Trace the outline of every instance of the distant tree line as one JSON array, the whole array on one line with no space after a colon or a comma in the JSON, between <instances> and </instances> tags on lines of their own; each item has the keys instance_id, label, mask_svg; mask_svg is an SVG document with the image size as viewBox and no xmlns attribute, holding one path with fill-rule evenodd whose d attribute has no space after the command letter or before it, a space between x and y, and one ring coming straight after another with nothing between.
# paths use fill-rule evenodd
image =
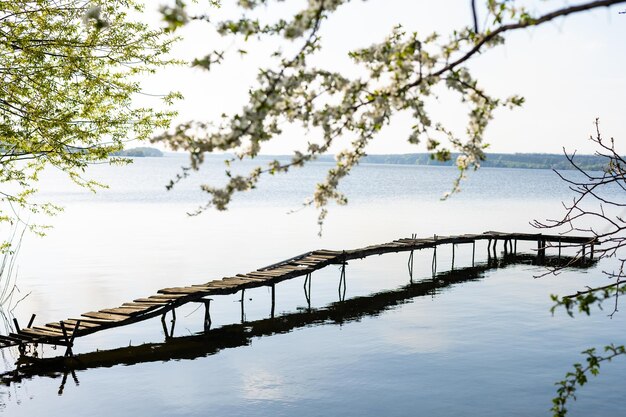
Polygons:
<instances>
[{"instance_id":1,"label":"distant tree line","mask_svg":"<svg viewBox=\"0 0 626 417\"><path fill-rule=\"evenodd\" d=\"M522 153L509 154L497 153L487 153L485 159L479 164L483 167L506 168L541 169L571 170L575 168L564 154ZM409 154L389 154L365 155L359 163L382 164L417 165L448 166L456 166L455 160L459 154L452 153L450 160L442 161L432 157L432 153L413 153ZM574 155L574 160L579 168L590 171L602 171L606 169L606 159L597 155ZM335 162L335 155L326 154L319 157L317 161L326 162ZM258 157L259 160L268 159L278 159L289 158L289 156L271 156L263 155Z\"/></svg>"},{"instance_id":2,"label":"distant tree line","mask_svg":"<svg viewBox=\"0 0 626 417\"><path fill-rule=\"evenodd\" d=\"M127 149L122 150L112 153L112 156L131 157L162 157L163 153L158 149L150 147L137 147L133 148Z\"/></svg>"},{"instance_id":3,"label":"distant tree line","mask_svg":"<svg viewBox=\"0 0 626 417\"><path fill-rule=\"evenodd\" d=\"M479 164L483 167L512 168L539 169L549 169L566 170L575 169L566 157L562 154L520 153L511 154L491 153L487 153L485 159ZM367 155L362 160L363 163L403 164L420 165L454 166L457 155L453 154L451 159L447 161L442 161L432 158L432 155L428 153L417 153L413 154L393 155ZM602 157L595 155L579 155L575 156L577 166L585 170L600 171L606 169L606 161Z\"/></svg>"}]
</instances>

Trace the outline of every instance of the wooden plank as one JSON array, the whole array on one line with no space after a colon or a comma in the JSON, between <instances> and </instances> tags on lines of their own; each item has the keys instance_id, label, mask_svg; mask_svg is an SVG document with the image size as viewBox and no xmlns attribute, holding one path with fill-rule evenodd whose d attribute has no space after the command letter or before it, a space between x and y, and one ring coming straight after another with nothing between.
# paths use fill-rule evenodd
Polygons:
<instances>
[{"instance_id":1,"label":"wooden plank","mask_svg":"<svg viewBox=\"0 0 626 417\"><path fill-rule=\"evenodd\" d=\"M235 277L223 278L222 281L229 282L237 280L243 280L247 283L255 283L264 282L268 279L265 277L251 276L252 273L248 273L245 277Z\"/></svg>"},{"instance_id":2,"label":"wooden plank","mask_svg":"<svg viewBox=\"0 0 626 417\"><path fill-rule=\"evenodd\" d=\"M115 322L126 320L129 318L128 316L115 314L105 313L93 311L91 312L87 312L80 315L84 317L97 319L106 320L110 321Z\"/></svg>"},{"instance_id":3,"label":"wooden plank","mask_svg":"<svg viewBox=\"0 0 626 417\"><path fill-rule=\"evenodd\" d=\"M89 317L85 316L81 316L81 318L79 319L71 319L74 320L80 320L82 325L82 323L92 323L100 325L98 327L106 328L108 327L106 326L114 323L118 323L123 320L117 321L116 321L108 319L102 319ZM130 317L125 317L123 318L127 319Z\"/></svg>"},{"instance_id":4,"label":"wooden plank","mask_svg":"<svg viewBox=\"0 0 626 417\"><path fill-rule=\"evenodd\" d=\"M158 306L157 304L148 302L125 302L127 303L123 303L121 307L126 307L131 308L135 307L140 308L145 308L147 312L147 310L151 310L157 308Z\"/></svg>"},{"instance_id":5,"label":"wooden plank","mask_svg":"<svg viewBox=\"0 0 626 417\"><path fill-rule=\"evenodd\" d=\"M61 330L56 328L49 327L44 325L45 326L33 326L32 329L39 330L55 334L61 336L63 336L63 334Z\"/></svg>"},{"instance_id":6,"label":"wooden plank","mask_svg":"<svg viewBox=\"0 0 626 417\"><path fill-rule=\"evenodd\" d=\"M292 260L287 263L285 263L281 264L269 269L263 269L263 271L288 271L294 268L293 263L293 262L297 262L300 258L298 259Z\"/></svg>"},{"instance_id":7,"label":"wooden plank","mask_svg":"<svg viewBox=\"0 0 626 417\"><path fill-rule=\"evenodd\" d=\"M198 287L174 287L170 288L166 288L158 290L157 293L162 294L186 294L184 295L197 293L203 291Z\"/></svg>"},{"instance_id":8,"label":"wooden plank","mask_svg":"<svg viewBox=\"0 0 626 417\"><path fill-rule=\"evenodd\" d=\"M326 262L336 258L335 257L331 257L331 258L319 256L313 256L313 255L308 257L305 259L310 259L319 262Z\"/></svg>"},{"instance_id":9,"label":"wooden plank","mask_svg":"<svg viewBox=\"0 0 626 417\"><path fill-rule=\"evenodd\" d=\"M323 265L325 264L325 260L318 260L306 258L306 259L297 262L300 264L306 264L314 266Z\"/></svg>"},{"instance_id":10,"label":"wooden plank","mask_svg":"<svg viewBox=\"0 0 626 417\"><path fill-rule=\"evenodd\" d=\"M319 249L312 252L325 254L338 256L342 254L344 252L340 251L336 251L323 249Z\"/></svg>"},{"instance_id":11,"label":"wooden plank","mask_svg":"<svg viewBox=\"0 0 626 417\"><path fill-rule=\"evenodd\" d=\"M338 257L342 253L331 254L325 253L321 251L314 251L312 254L312 256L314 256L326 259L334 259Z\"/></svg>"},{"instance_id":12,"label":"wooden plank","mask_svg":"<svg viewBox=\"0 0 626 417\"><path fill-rule=\"evenodd\" d=\"M300 260L294 262L298 264L296 265L313 266L317 266L319 262L313 261ZM290 270L288 273L291 272Z\"/></svg>"},{"instance_id":13,"label":"wooden plank","mask_svg":"<svg viewBox=\"0 0 626 417\"><path fill-rule=\"evenodd\" d=\"M70 331L76 327L77 320L75 319L69 319L61 321L64 323L67 331L69 329ZM86 328L91 328L100 327L100 325L96 324L87 323L82 320L80 320L79 329ZM59 325L59 329L60 327L60 323L58 323ZM48 326L51 324L45 324Z\"/></svg>"},{"instance_id":14,"label":"wooden plank","mask_svg":"<svg viewBox=\"0 0 626 417\"><path fill-rule=\"evenodd\" d=\"M116 308L99 310L99 312L118 315L131 316L135 316L140 314L146 311L148 309L146 308L140 308L142 309L132 308L118 307Z\"/></svg>"},{"instance_id":15,"label":"wooden plank","mask_svg":"<svg viewBox=\"0 0 626 417\"><path fill-rule=\"evenodd\" d=\"M133 300L133 302L151 304L160 306L165 305L169 303L169 299L164 299L144 298L141 298Z\"/></svg>"},{"instance_id":16,"label":"wooden plank","mask_svg":"<svg viewBox=\"0 0 626 417\"><path fill-rule=\"evenodd\" d=\"M260 281L263 281L268 280L274 277L278 277L283 275L283 274L279 272L267 271L268 272L260 271L255 271L247 274L247 276L251 276L251 277Z\"/></svg>"},{"instance_id":17,"label":"wooden plank","mask_svg":"<svg viewBox=\"0 0 626 417\"><path fill-rule=\"evenodd\" d=\"M240 277L235 277L223 278L223 280L229 280L238 278L245 279L251 282L262 282L266 281L273 276L269 274L260 274L255 272L251 272L247 274Z\"/></svg>"},{"instance_id":18,"label":"wooden plank","mask_svg":"<svg viewBox=\"0 0 626 417\"><path fill-rule=\"evenodd\" d=\"M233 280L229 281L222 281L222 280L210 282L207 286L208 288L212 287L221 289L226 288L237 288L240 284L244 284L250 282L240 279L237 281Z\"/></svg>"},{"instance_id":19,"label":"wooden plank","mask_svg":"<svg viewBox=\"0 0 626 417\"><path fill-rule=\"evenodd\" d=\"M32 328L25 328L20 330L24 334L31 335L36 337L49 338L63 338L62 334L55 333L41 330Z\"/></svg>"},{"instance_id":20,"label":"wooden plank","mask_svg":"<svg viewBox=\"0 0 626 417\"><path fill-rule=\"evenodd\" d=\"M88 323L81 320L79 327L80 330L84 330L99 327L99 324ZM66 330L71 332L75 328L76 321L72 320L64 320L63 322L65 326ZM61 328L60 322L55 322L51 323L48 323L44 326L58 329L62 329Z\"/></svg>"},{"instance_id":21,"label":"wooden plank","mask_svg":"<svg viewBox=\"0 0 626 417\"><path fill-rule=\"evenodd\" d=\"M148 296L149 299L164 300L174 301L180 298L182 298L186 296L186 294L157 294L149 297Z\"/></svg>"}]
</instances>

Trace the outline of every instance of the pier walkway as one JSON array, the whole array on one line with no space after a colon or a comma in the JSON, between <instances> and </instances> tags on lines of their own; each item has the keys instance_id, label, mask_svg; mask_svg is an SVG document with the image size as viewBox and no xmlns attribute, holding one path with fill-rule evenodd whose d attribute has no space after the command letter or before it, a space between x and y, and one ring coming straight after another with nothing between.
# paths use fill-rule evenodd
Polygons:
<instances>
[{"instance_id":1,"label":"pier walkway","mask_svg":"<svg viewBox=\"0 0 626 417\"><path fill-rule=\"evenodd\" d=\"M589 257L593 258L594 245L598 245L598 241L591 237L516 233L504 233L491 231L480 234L471 234L452 236L435 236L427 238L412 237L357 249L340 251L322 249L309 252L248 273L183 287L164 288L157 291L157 294L127 302L118 307L87 312L78 317L40 325L34 325L35 315L33 314L27 326L21 329L18 321L14 319L15 332L8 335L0 335L0 348L38 343L67 346L66 356L72 355L72 348L75 338L88 335L99 331L127 325L161 316L162 320L170 310L174 316L177 307L190 302L200 302L205 304L205 327L210 326L210 296L236 293L247 289L264 286L272 286L272 313L274 302L274 285L282 281L302 276L306 276L310 286L310 273L332 264L343 265L340 283L340 294L342 280L345 298L345 267L346 261L395 252L411 252L409 259L409 272L412 276L413 251L434 247L433 266L433 274L436 268L436 248L441 245L453 245L453 263L454 261L454 246L458 244L473 244L472 263L475 255L475 245L477 241L488 241L488 257L496 257L497 242L503 242L504 253L517 253L517 241L530 241L537 242L537 258L545 257L546 248L557 247L560 255L561 247L581 246L579 251L584 261L587 247L589 248Z\"/></svg>"}]
</instances>

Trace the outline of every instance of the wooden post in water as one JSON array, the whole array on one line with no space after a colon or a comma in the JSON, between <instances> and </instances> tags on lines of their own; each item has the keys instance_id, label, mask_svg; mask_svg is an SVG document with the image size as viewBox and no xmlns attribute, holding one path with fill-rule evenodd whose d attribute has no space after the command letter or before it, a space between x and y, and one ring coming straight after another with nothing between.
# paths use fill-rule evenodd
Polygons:
<instances>
[{"instance_id":1,"label":"wooden post in water","mask_svg":"<svg viewBox=\"0 0 626 417\"><path fill-rule=\"evenodd\" d=\"M538 262L542 263L545 261L546 249L546 242L544 239L540 238L537 242L538 242Z\"/></svg>"},{"instance_id":2,"label":"wooden post in water","mask_svg":"<svg viewBox=\"0 0 626 417\"><path fill-rule=\"evenodd\" d=\"M410 278L410 282L413 283L414 260L414 250L411 250L409 255L408 266L409 274ZM416 233L412 233L411 235L411 239L414 240L418 237Z\"/></svg>"},{"instance_id":3,"label":"wooden post in water","mask_svg":"<svg viewBox=\"0 0 626 417\"><path fill-rule=\"evenodd\" d=\"M475 249L476 243L474 239L472 242L472 267L474 267L475 261Z\"/></svg>"},{"instance_id":4,"label":"wooden post in water","mask_svg":"<svg viewBox=\"0 0 626 417\"><path fill-rule=\"evenodd\" d=\"M274 282L271 286L271 317L273 320L275 313L275 286Z\"/></svg>"},{"instance_id":5,"label":"wooden post in water","mask_svg":"<svg viewBox=\"0 0 626 417\"><path fill-rule=\"evenodd\" d=\"M408 269L411 283L413 282L413 276L414 258L414 251L412 250L409 255L408 265Z\"/></svg>"},{"instance_id":6,"label":"wooden post in water","mask_svg":"<svg viewBox=\"0 0 626 417\"><path fill-rule=\"evenodd\" d=\"M339 285L338 289L339 301L343 301L345 300L346 288L346 277L345 270L346 262L344 261L342 265L340 277ZM342 289L342 284L343 286L343 292Z\"/></svg>"},{"instance_id":7,"label":"wooden post in water","mask_svg":"<svg viewBox=\"0 0 626 417\"><path fill-rule=\"evenodd\" d=\"M303 287L304 289L305 297L307 301L308 308L310 311L311 307L311 284L312 274L308 272L305 276L305 279ZM307 282L308 284L308 291L307 288Z\"/></svg>"},{"instance_id":8,"label":"wooden post in water","mask_svg":"<svg viewBox=\"0 0 626 417\"><path fill-rule=\"evenodd\" d=\"M455 253L455 249L456 245L455 243L452 243L452 262L451 269L454 270Z\"/></svg>"},{"instance_id":9,"label":"wooden post in water","mask_svg":"<svg viewBox=\"0 0 626 417\"><path fill-rule=\"evenodd\" d=\"M37 315L33 313L31 317L27 326L27 328L30 328L32 325L36 316Z\"/></svg>"},{"instance_id":10,"label":"wooden post in water","mask_svg":"<svg viewBox=\"0 0 626 417\"><path fill-rule=\"evenodd\" d=\"M245 321L245 306L244 308L245 302L244 304L245 289L242 289L241 292L241 323L243 324Z\"/></svg>"},{"instance_id":11,"label":"wooden post in water","mask_svg":"<svg viewBox=\"0 0 626 417\"><path fill-rule=\"evenodd\" d=\"M15 318L14 316L13 321L15 328L17 334L18 332L18 335L21 331L17 318ZM61 324L63 324L62 321Z\"/></svg>"},{"instance_id":12,"label":"wooden post in water","mask_svg":"<svg viewBox=\"0 0 626 417\"><path fill-rule=\"evenodd\" d=\"M210 304L212 299L207 299L203 300L205 307L204 326L204 330L205 332L209 330L211 326L212 322L210 314Z\"/></svg>"},{"instance_id":13,"label":"wooden post in water","mask_svg":"<svg viewBox=\"0 0 626 417\"><path fill-rule=\"evenodd\" d=\"M594 258L594 243L591 243L590 246L590 260L593 260Z\"/></svg>"},{"instance_id":14,"label":"wooden post in water","mask_svg":"<svg viewBox=\"0 0 626 417\"><path fill-rule=\"evenodd\" d=\"M173 337L175 327L176 317L175 313L175 309L171 309L172 313L171 326L170 330L168 330L165 321L167 310L161 315L161 320L163 329L166 339L166 340L172 337Z\"/></svg>"}]
</instances>

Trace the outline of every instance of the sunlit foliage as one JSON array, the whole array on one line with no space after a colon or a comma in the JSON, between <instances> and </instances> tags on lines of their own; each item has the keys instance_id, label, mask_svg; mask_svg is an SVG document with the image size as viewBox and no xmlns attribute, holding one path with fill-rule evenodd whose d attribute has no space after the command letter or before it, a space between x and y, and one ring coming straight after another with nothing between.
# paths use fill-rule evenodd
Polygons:
<instances>
[{"instance_id":1,"label":"sunlit foliage","mask_svg":"<svg viewBox=\"0 0 626 417\"><path fill-rule=\"evenodd\" d=\"M84 177L85 168L91 163L106 160L111 152L121 149L125 140L148 138L155 127L166 127L171 114L133 105L133 97L140 92L139 78L172 61L166 56L172 40L163 29L153 30L138 21L142 7L138 2L118 0L97 2L74 0L49 1L45 0L0 1L0 72L2 79L0 90L0 198L4 204L0 216L0 220L12 222L30 212L55 212L60 208L47 203L34 203L31 197L36 191L36 183L43 169L48 166L64 171L76 183L92 189L100 184ZM160 97L168 103L175 98L176 93Z\"/></svg>"},{"instance_id":2,"label":"sunlit foliage","mask_svg":"<svg viewBox=\"0 0 626 417\"><path fill-rule=\"evenodd\" d=\"M478 8L474 1L464 3L474 11L474 19L448 36L408 32L398 26L384 39L368 47L346 52L361 70L357 76L354 71L335 72L313 66L310 59L324 46L320 36L321 25L339 8L350 7L351 0L309 0L301 10L287 19L264 21L256 17L257 8L270 9L276 6L277 0L241 0L237 3L242 16L235 20L213 20L211 7L194 16L182 0L163 7L162 13L171 31L193 20L204 21L222 36L232 38L232 44L240 46L239 53L245 53L245 42L250 39L282 40L290 49L299 44L297 52L288 54L279 49L272 54L274 64L259 70L257 84L250 89L247 102L237 114L223 115L222 120L194 121L183 123L155 139L176 149L188 151L191 157L190 166L171 182L172 186L202 164L205 152L232 151L240 158L255 158L265 143L277 138L287 126L296 125L307 133L307 150L294 152L288 164L275 160L244 175L234 175L227 169L228 181L225 186L204 185L202 189L209 194L209 202L197 211L212 207L225 210L236 192L254 189L262 175L284 172L304 164L327 152L340 137L354 138L351 145L336 154L336 163L305 204L320 208L319 223L323 221L329 203L345 204L348 198L338 190L339 183L364 156L367 145L381 136L379 131L400 113L410 113L413 120L412 131L406 139L411 143L424 143L436 159L449 160L452 151L461 153L455 160L460 172L452 191L457 191L465 172L479 167L486 148L485 131L497 108L521 106L523 98L516 95L504 98L495 97L483 89L466 64L472 57L505 42L504 33L545 23L560 17L611 4L617 1L599 1L558 9L551 13L533 16L514 1L487 0ZM467 107L468 121L465 132L453 132L440 121L432 120L430 107L437 92L442 89L450 90ZM224 50L208 50L194 61L195 66L210 70L225 60ZM486 23L479 27L478 21Z\"/></svg>"}]
</instances>

